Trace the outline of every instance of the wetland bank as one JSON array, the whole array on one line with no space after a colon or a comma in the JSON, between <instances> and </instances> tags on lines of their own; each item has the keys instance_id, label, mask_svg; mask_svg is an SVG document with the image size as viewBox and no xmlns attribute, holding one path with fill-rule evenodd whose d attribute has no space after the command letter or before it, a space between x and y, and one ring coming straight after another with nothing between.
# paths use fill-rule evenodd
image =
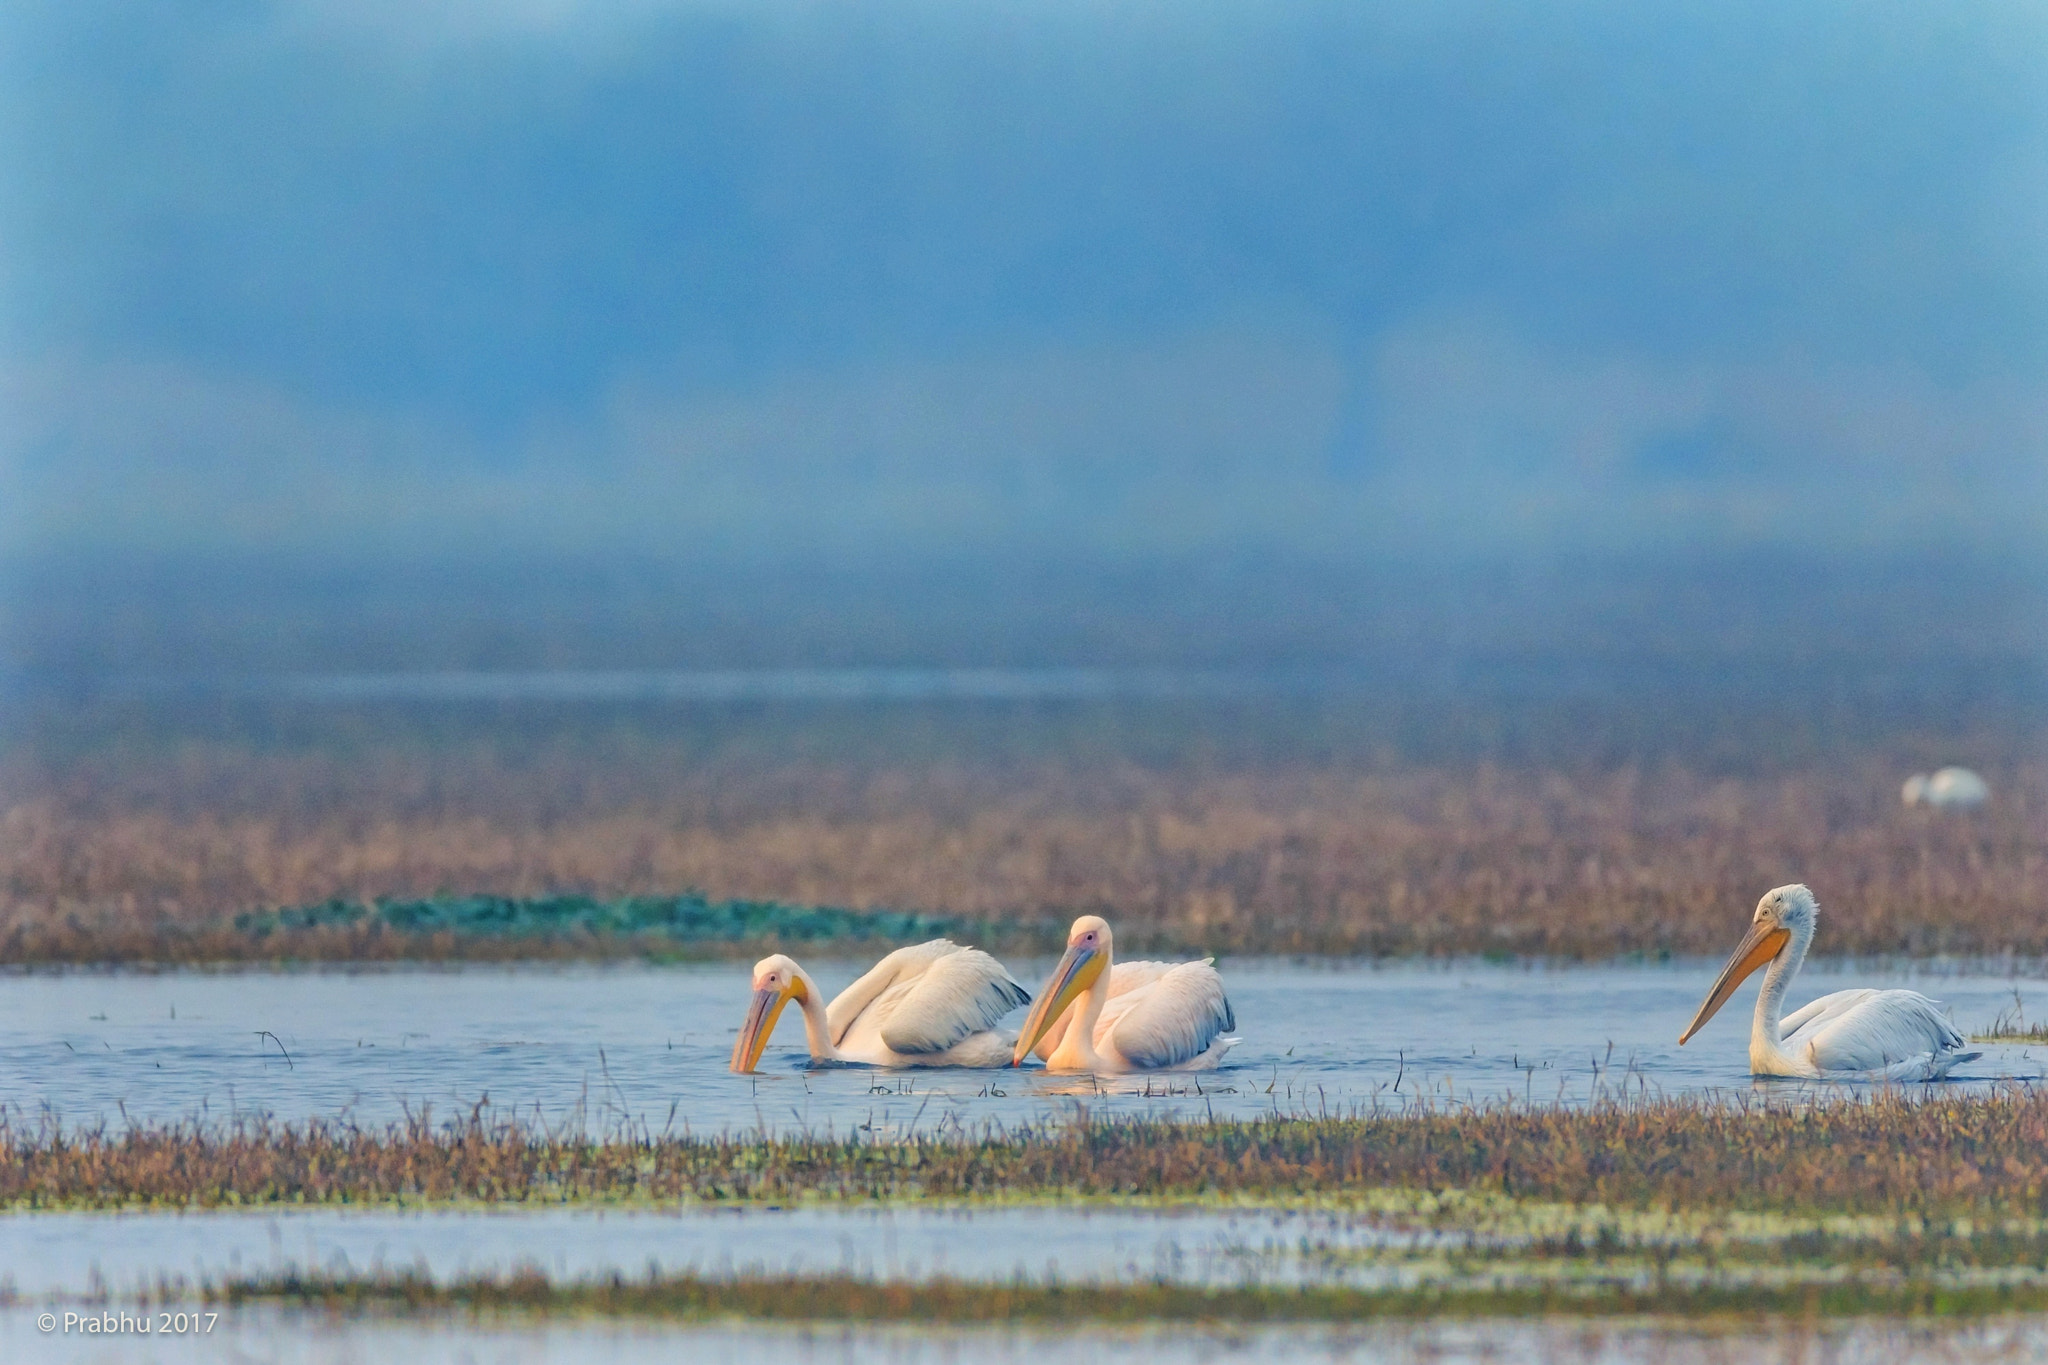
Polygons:
<instances>
[{"instance_id":1,"label":"wetland bank","mask_svg":"<svg viewBox=\"0 0 2048 1365\"><path fill-rule=\"evenodd\" d=\"M2042 1212L2048 1097L2015 1088L1979 1097L1880 1095L1795 1106L1611 1099L1577 1111L1504 1105L1230 1122L1067 1121L1027 1133L717 1139L567 1135L473 1112L466 1122L371 1131L337 1124L131 1130L118 1134L7 1133L11 1220L0 1234L0 1264L19 1294L74 1293L100 1219L91 1282L120 1299L197 1298L233 1310L257 1304L369 1319L452 1313L468 1320L588 1314L677 1323L753 1320L1112 1326L1157 1321L1312 1325L1431 1319L1681 1316L1712 1322L1878 1315L1974 1322L2048 1310L2048 1220Z\"/></svg>"},{"instance_id":2,"label":"wetland bank","mask_svg":"<svg viewBox=\"0 0 2048 1365\"><path fill-rule=\"evenodd\" d=\"M1485 955L1594 961L1722 951L1729 928L1767 887L1810 877L1828 910L1827 952L1906 957L2048 955L2048 769L2040 755L2037 684L1902 703L1881 693L1842 704L1696 690L1618 704L1600 687L1583 695L1395 697L1340 678L1320 693L1153 700L757 704L298 702L228 694L112 696L80 707L15 699L0 764L0 954L10 963L749 957L767 945L886 944L943 931L977 935L1008 951L1048 952L1077 913L1103 912L1131 950L1382 957ZM1964 819L1900 806L1897 775L1965 756L1990 777L1998 799Z\"/></svg>"}]
</instances>

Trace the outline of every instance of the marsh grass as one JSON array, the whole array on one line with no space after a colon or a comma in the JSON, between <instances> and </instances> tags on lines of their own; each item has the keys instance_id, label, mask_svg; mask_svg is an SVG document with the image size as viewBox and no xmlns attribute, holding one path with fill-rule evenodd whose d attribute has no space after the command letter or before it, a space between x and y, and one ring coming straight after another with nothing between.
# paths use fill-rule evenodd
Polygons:
<instances>
[{"instance_id":1,"label":"marsh grass","mask_svg":"<svg viewBox=\"0 0 2048 1365\"><path fill-rule=\"evenodd\" d=\"M9 751L0 767L0 961L17 963L748 956L773 943L817 942L796 921L823 917L846 944L891 943L955 925L993 947L1034 950L1079 912L1112 916L1122 945L1147 951L1605 957L1722 953L1765 888L1803 878L1820 892L1826 953L1886 955L2048 953L2048 768L1985 764L1997 795L1988 809L1961 817L1899 807L1896 778L1919 752L1833 754L1816 766L1687 767L1677 759L1592 766L1419 762L1300 739L1274 756L1214 757L1225 716L1147 746L1115 731L1083 729L1018 753L1001 747L1008 720L989 721L990 736L892 734L893 755L836 734L749 750L632 732L432 741L363 728L259 743L221 735ZM646 906L774 904L781 916L712 933L636 919Z\"/></svg>"},{"instance_id":2,"label":"marsh grass","mask_svg":"<svg viewBox=\"0 0 2048 1365\"><path fill-rule=\"evenodd\" d=\"M1927 1278L1777 1284L1685 1285L1583 1278L1571 1283L1518 1287L1471 1283L1392 1289L1360 1289L1324 1286L1203 1288L1165 1283L1079 1284L879 1281L845 1276L713 1278L689 1274L562 1284L532 1272L438 1283L419 1276L352 1278L288 1275L211 1287L209 1299L231 1305L266 1302L352 1313L582 1314L697 1320L739 1317L760 1320L919 1323L1139 1323L1167 1321L1229 1323L1347 1322L1452 1316L1665 1315L1733 1317L1887 1315L1971 1317L2048 1309L2048 1288L2038 1284L1954 1285Z\"/></svg>"},{"instance_id":3,"label":"marsh grass","mask_svg":"<svg viewBox=\"0 0 2048 1365\"><path fill-rule=\"evenodd\" d=\"M2021 1030L2003 1029L1996 1026L1985 1033L1972 1035L1972 1041L1998 1043L2048 1043L2048 1024L2033 1024Z\"/></svg>"},{"instance_id":4,"label":"marsh grass","mask_svg":"<svg viewBox=\"0 0 2048 1365\"><path fill-rule=\"evenodd\" d=\"M0 1203L13 1208L204 1208L260 1205L892 1202L900 1200L1304 1204L1376 1209L1418 1225L1510 1225L1531 1236L1585 1237L1568 1218L1550 1230L1530 1211L1548 1207L1651 1213L1865 1217L1920 1225L1947 1218L2038 1221L2048 1216L2048 1094L2013 1087L1988 1096L1885 1094L1796 1108L1662 1099L1602 1102L1586 1109L1427 1106L1333 1118L1277 1116L1252 1122L1076 1121L891 1140L862 1135L698 1136L642 1127L597 1137L474 1109L464 1120L435 1124L427 1114L378 1130L343 1122L197 1124L68 1130L53 1121L0 1121Z\"/></svg>"},{"instance_id":5,"label":"marsh grass","mask_svg":"<svg viewBox=\"0 0 2048 1365\"><path fill-rule=\"evenodd\" d=\"M2018 989L2014 988L2012 1005L1998 1014L1987 1028L1972 1035L1972 1041L1996 1043L2048 1043L2048 1024L2039 1023L2029 1024L2024 1017L2024 1008Z\"/></svg>"}]
</instances>

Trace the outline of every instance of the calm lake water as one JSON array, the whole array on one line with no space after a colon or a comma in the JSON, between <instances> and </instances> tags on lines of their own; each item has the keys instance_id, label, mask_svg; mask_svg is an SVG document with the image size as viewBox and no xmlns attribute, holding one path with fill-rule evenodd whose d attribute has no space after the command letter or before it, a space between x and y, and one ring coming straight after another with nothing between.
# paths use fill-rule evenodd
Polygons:
<instances>
[{"instance_id":1,"label":"calm lake water","mask_svg":"<svg viewBox=\"0 0 2048 1365\"><path fill-rule=\"evenodd\" d=\"M1075 1113L1233 1116L1488 1100L1583 1103L1598 1091L1796 1097L1802 1086L1750 1081L1746 1067L1751 985L1687 1048L1674 1043L1719 966L1708 962L1650 966L1342 965L1267 960L1223 964L1243 1041L1216 1074L1094 1079L1027 1070L893 1072L809 1065L799 1018L787 1011L757 1077L735 1077L725 1068L749 995L745 966L512 968L21 974L0 977L0 1100L15 1125L55 1118L68 1126L258 1115L290 1120L343 1115L375 1125L425 1111L445 1120L479 1105L603 1131L624 1123L680 1134L763 1129L890 1133L1026 1123ZM1794 987L1793 1002L1848 985L1912 985L1946 1001L1964 1030L1986 1026L2018 993L2030 1017L2048 1018L2048 983L2033 975L1862 968L1808 970ZM2043 1050L1994 1046L1960 1073L1969 1089L2042 1074ZM810 963L828 991L851 981L865 963ZM1035 989L1051 963L1017 960L1011 969Z\"/></svg>"}]
</instances>

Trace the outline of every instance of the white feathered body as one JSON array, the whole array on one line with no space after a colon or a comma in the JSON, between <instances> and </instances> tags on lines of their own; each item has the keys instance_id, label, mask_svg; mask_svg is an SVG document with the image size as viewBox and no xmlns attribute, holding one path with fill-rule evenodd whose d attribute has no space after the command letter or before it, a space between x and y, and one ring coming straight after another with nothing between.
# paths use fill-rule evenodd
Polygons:
<instances>
[{"instance_id":1,"label":"white feathered body","mask_svg":"<svg viewBox=\"0 0 2048 1365\"><path fill-rule=\"evenodd\" d=\"M828 1036L843 1061L895 1067L997 1067L1007 1065L1016 1034L1000 1035L995 1027L1009 1012L1030 1002L1030 994L988 953L943 939L894 951L833 999L826 1012Z\"/></svg>"},{"instance_id":2,"label":"white feathered body","mask_svg":"<svg viewBox=\"0 0 2048 1365\"><path fill-rule=\"evenodd\" d=\"M1942 1080L1956 1064L1980 1054L1963 1052L1968 1041L1945 1016L1941 1004L1913 990L1860 988L1825 994L1779 1021L1780 1040L1774 1049L1759 1030L1752 1033L1751 1068L1756 1075L1816 1078L1852 1073L1903 1082Z\"/></svg>"},{"instance_id":3,"label":"white feathered body","mask_svg":"<svg viewBox=\"0 0 2048 1365\"><path fill-rule=\"evenodd\" d=\"M1109 996L1093 1032L1094 1047L1106 1068L1116 1071L1158 1070L1195 1071L1215 1069L1239 1039L1229 1034L1236 1024L1221 978L1209 960L1176 964L1153 961L1114 962L1109 969ZM1049 1029L1034 1051L1052 1065L1069 1028L1079 1016L1084 1003L1076 1001Z\"/></svg>"}]
</instances>

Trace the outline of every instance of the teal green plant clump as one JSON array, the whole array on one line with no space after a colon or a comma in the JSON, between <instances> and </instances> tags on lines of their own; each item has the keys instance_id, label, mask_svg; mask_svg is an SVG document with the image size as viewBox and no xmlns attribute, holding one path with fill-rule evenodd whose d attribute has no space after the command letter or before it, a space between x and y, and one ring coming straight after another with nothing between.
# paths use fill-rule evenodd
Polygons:
<instances>
[{"instance_id":1,"label":"teal green plant clump","mask_svg":"<svg viewBox=\"0 0 2048 1365\"><path fill-rule=\"evenodd\" d=\"M636 896L604 900L576 894L526 898L486 895L356 901L336 899L310 906L251 912L234 917L235 930L258 938L309 930L382 928L400 933L525 938L588 935L654 936L690 944L759 941L914 940L973 934L983 926L962 918L890 911L866 911L749 900L713 900L695 892L672 896Z\"/></svg>"}]
</instances>

